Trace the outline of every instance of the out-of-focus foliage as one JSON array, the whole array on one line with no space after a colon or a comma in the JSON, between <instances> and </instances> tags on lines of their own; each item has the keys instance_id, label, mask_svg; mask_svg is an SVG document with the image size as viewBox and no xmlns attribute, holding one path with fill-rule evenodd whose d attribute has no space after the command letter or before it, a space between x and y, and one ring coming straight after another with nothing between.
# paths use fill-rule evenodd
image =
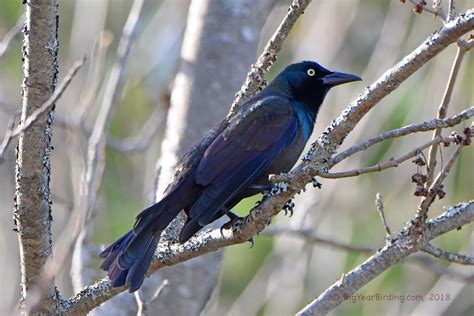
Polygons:
<instances>
[{"instance_id":1,"label":"out-of-focus foliage","mask_svg":"<svg viewBox=\"0 0 474 316\"><path fill-rule=\"evenodd\" d=\"M316 60L331 69L360 74L365 81L358 84L345 85L331 91L319 115L313 138L318 137L324 129L349 103L355 96L419 44L442 23L428 14L414 15L409 4L402 5L398 1L348 0L314 1L292 32L269 75L270 79L288 63L305 59ZM366 255L338 250L286 236L256 236L253 249L247 244L226 248L220 281L204 315L221 315L229 310L236 315L287 315L295 312L349 270L366 259ZM377 249L383 245L385 234L374 205L375 193L380 192L384 198L386 217L394 233L415 213L420 198L413 196L414 186L409 179L417 167L409 162L396 168L359 177L336 180L322 180L322 190L311 189L296 198L295 214L291 219L280 214L271 225L312 228L317 235L356 245L365 245ZM112 137L120 138L136 135L155 107L161 107L165 117L167 108L166 94L176 68L186 13L185 1L152 1L142 24L141 35L133 51L125 91L111 128ZM413 311L431 314L473 314L473 287L438 275L416 263L408 261L397 265L366 286L360 293L364 295L389 295L392 299L350 300L334 311L334 315L384 315L407 314ZM106 173L100 192L94 237L97 244L109 243L129 229L136 214L150 203L156 161L163 132L162 127L146 151L127 155L108 149ZM435 117L456 51L455 47L449 47L377 106L345 141L344 148L383 131ZM102 26L113 33L113 41L107 55L105 78L108 74L131 2L124 0L103 1L96 0L61 1L60 54L60 78L82 53L90 54ZM19 264L16 236L12 230L11 211L13 203L14 177L14 149L12 145L5 161L0 166L0 262L2 269L0 280L0 315L7 313L15 303L19 292ZM61 233L70 215L77 186L72 183L77 177L71 169L70 135L65 128L57 125L54 132L53 177L54 238ZM9 116L21 105L21 40L17 39L7 54L0 62L0 134L4 132ZM472 168L474 149L466 148L446 183L447 197L433 205L430 215L439 214L444 207L473 198L474 172ZM383 143L342 163L336 170L345 170L373 164L405 153L429 139L432 133L423 133ZM474 51L465 57L448 112L453 115L474 104L473 74ZM449 250L473 253L472 225L437 239L435 244ZM56 116L65 117L74 111L88 78L84 69L57 105ZM23 10L20 1L2 0L0 7L0 39L13 26ZM262 31L261 48L265 43L285 13L288 1L280 1ZM59 277L59 286L65 295L72 294L67 265ZM243 214L255 204L257 197L240 202L236 213ZM396 295L421 295L425 300L400 302ZM474 6L474 1L456 1L458 12ZM450 296L449 300L430 300L433 293ZM98 101L88 116L91 124L97 111ZM443 148L443 157L448 157L452 148ZM97 99L103 95L103 86Z\"/></svg>"}]
</instances>

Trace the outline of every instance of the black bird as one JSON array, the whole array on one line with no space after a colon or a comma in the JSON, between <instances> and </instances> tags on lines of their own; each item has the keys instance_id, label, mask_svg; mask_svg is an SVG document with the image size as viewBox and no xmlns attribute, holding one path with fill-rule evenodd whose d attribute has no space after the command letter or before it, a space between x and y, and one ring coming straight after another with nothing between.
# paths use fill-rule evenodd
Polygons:
<instances>
[{"instance_id":1,"label":"black bird","mask_svg":"<svg viewBox=\"0 0 474 316\"><path fill-rule=\"evenodd\" d=\"M130 286L130 292L135 291L141 286L162 232L175 217L184 209L187 219L178 241L183 244L204 226L227 214L232 221L237 216L229 212L241 199L260 193L272 186L267 176L289 171L297 161L312 132L318 111L327 93L332 87L361 79L357 76L328 70L315 62L305 61L287 67L265 88L245 104L240 112L230 119L229 125L210 142L203 141L184 155L177 167L177 171L160 201L144 210L137 216L133 229L102 252L101 257L105 259L100 267L107 271L113 287Z\"/></svg>"}]
</instances>

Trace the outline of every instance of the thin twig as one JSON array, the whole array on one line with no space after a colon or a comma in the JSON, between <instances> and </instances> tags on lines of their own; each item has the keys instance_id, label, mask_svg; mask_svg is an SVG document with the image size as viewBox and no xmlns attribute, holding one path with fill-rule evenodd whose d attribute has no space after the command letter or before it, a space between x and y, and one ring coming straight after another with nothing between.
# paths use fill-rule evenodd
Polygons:
<instances>
[{"instance_id":1,"label":"thin twig","mask_svg":"<svg viewBox=\"0 0 474 316\"><path fill-rule=\"evenodd\" d=\"M428 256L417 255L413 255L407 258L407 262L412 262L415 264L420 265L424 268L428 269L433 273L439 276L444 276L454 280L458 280L458 281L471 284L474 283L474 274L470 274L462 273L453 269L450 269L439 264L434 260Z\"/></svg>"},{"instance_id":2,"label":"thin twig","mask_svg":"<svg viewBox=\"0 0 474 316\"><path fill-rule=\"evenodd\" d=\"M422 251L438 258L439 258L452 262L464 265L474 265L474 256L465 255L461 254L453 253L434 246L432 244L428 243L421 249Z\"/></svg>"},{"instance_id":3,"label":"thin twig","mask_svg":"<svg viewBox=\"0 0 474 316\"><path fill-rule=\"evenodd\" d=\"M137 310L137 316L140 316L145 315L146 310L149 304L150 304L159 297L159 296L163 289L169 285L169 282L166 278L161 284L155 291L151 297L148 300L144 301L141 294L139 293L143 293L140 290L135 292L134 294L137 304L138 309Z\"/></svg>"},{"instance_id":4,"label":"thin twig","mask_svg":"<svg viewBox=\"0 0 474 316\"><path fill-rule=\"evenodd\" d=\"M369 282L392 266L405 258L421 249L425 243L445 233L458 227L458 221L466 220L468 224L474 220L474 200L466 203L462 203L451 208L436 218L432 219L427 222L425 234L425 239L421 238L416 234L410 234L411 228L414 224L409 224L400 231L393 243L388 243L376 253L354 269L344 275L309 304L296 314L299 316L320 315L325 315L330 311L345 301L344 298L349 297ZM439 225L443 221L446 225ZM448 217L452 220L447 221Z\"/></svg>"},{"instance_id":5,"label":"thin twig","mask_svg":"<svg viewBox=\"0 0 474 316\"><path fill-rule=\"evenodd\" d=\"M447 116L447 111L452 94L455 82L458 75L461 64L466 51L460 47L458 47L457 53L453 63L449 78L446 87L441 103L438 109L437 118L439 119L443 119ZM425 187L429 187L432 183L436 165L437 163L436 158L438 147L438 143L434 143L429 150L427 170L428 170L427 176L428 178ZM442 129L437 127L433 134L433 138L441 135Z\"/></svg>"},{"instance_id":6,"label":"thin twig","mask_svg":"<svg viewBox=\"0 0 474 316\"><path fill-rule=\"evenodd\" d=\"M7 132L0 148L0 162L1 162L5 151L12 139L20 134L26 130L44 113L49 111L54 105L62 95L73 79L81 67L84 63L86 58L83 56L73 65L61 83L48 100L44 103L27 117L24 121L13 130Z\"/></svg>"},{"instance_id":7,"label":"thin twig","mask_svg":"<svg viewBox=\"0 0 474 316\"><path fill-rule=\"evenodd\" d=\"M443 21L446 21L447 19L446 13L444 11L441 6L434 8L428 6L425 0L410 0L411 3L415 6L413 10L416 13L420 14L424 11L432 14L436 17L440 17Z\"/></svg>"},{"instance_id":8,"label":"thin twig","mask_svg":"<svg viewBox=\"0 0 474 316\"><path fill-rule=\"evenodd\" d=\"M287 37L290 31L311 1L312 0L293 0L286 15L279 26L270 39L255 64L251 66L251 70L247 75L245 82L237 93L230 110L229 115L236 113L238 108L250 99L258 90L265 83L264 76L274 63L277 57L277 53L280 51L284 41Z\"/></svg>"},{"instance_id":9,"label":"thin twig","mask_svg":"<svg viewBox=\"0 0 474 316\"><path fill-rule=\"evenodd\" d=\"M448 21L453 19L456 15L456 13L455 0L449 0L448 3Z\"/></svg>"},{"instance_id":10,"label":"thin twig","mask_svg":"<svg viewBox=\"0 0 474 316\"><path fill-rule=\"evenodd\" d=\"M86 115L94 104L104 75L105 63L108 49L113 40L113 33L109 31L102 31L99 35L94 44L93 52L91 58L90 78L87 79L89 86L81 96L78 103L77 109L74 113L71 118L78 126L84 124Z\"/></svg>"},{"instance_id":11,"label":"thin twig","mask_svg":"<svg viewBox=\"0 0 474 316\"><path fill-rule=\"evenodd\" d=\"M24 24L25 17L24 13L17 21L15 25L7 32L3 39L0 43L0 60L2 59L11 46L12 43L15 38L20 34Z\"/></svg>"},{"instance_id":12,"label":"thin twig","mask_svg":"<svg viewBox=\"0 0 474 316\"><path fill-rule=\"evenodd\" d=\"M433 202L436 197L439 193L438 190L440 186L449 173L455 162L459 156L464 146L463 141L457 145L457 146L446 163L443 167L434 181L431 185L428 190L428 195L423 197L417 211L416 218L416 222L420 223L426 219L426 215L428 211L429 207Z\"/></svg>"},{"instance_id":13,"label":"thin twig","mask_svg":"<svg viewBox=\"0 0 474 316\"><path fill-rule=\"evenodd\" d=\"M138 152L146 150L153 139L164 118L163 110L157 105L150 117L143 126L141 130L137 136L125 138L126 139L118 139L110 137L111 136L107 137L107 146L116 151L123 153Z\"/></svg>"},{"instance_id":14,"label":"thin twig","mask_svg":"<svg viewBox=\"0 0 474 316\"><path fill-rule=\"evenodd\" d=\"M135 0L130 11L129 15L124 27L117 51L117 59L112 69L104 95L104 99L89 140L87 165L83 184L83 189L85 201L84 206L87 213L90 214L99 188L105 167L105 143L111 121L112 116L120 98L125 80L125 71L129 58L131 47L137 35L138 26L143 7L146 0ZM90 219L90 215L86 216Z\"/></svg>"},{"instance_id":15,"label":"thin twig","mask_svg":"<svg viewBox=\"0 0 474 316\"><path fill-rule=\"evenodd\" d=\"M444 138L439 136L424 144L397 158L391 158L385 161L372 166L346 171L340 172L320 172L319 176L323 178L327 178L332 179L350 177L358 176L364 174L374 172L379 172L385 170L389 168L398 167L402 163L416 156L423 150L433 145L441 142L446 143L453 141L453 140L449 138Z\"/></svg>"},{"instance_id":16,"label":"thin twig","mask_svg":"<svg viewBox=\"0 0 474 316\"><path fill-rule=\"evenodd\" d=\"M391 241L392 239L391 232L385 217L384 210L384 208L382 196L379 192L378 194L377 192L375 202L376 208L381 218L386 234L386 239L387 241Z\"/></svg>"},{"instance_id":17,"label":"thin twig","mask_svg":"<svg viewBox=\"0 0 474 316\"><path fill-rule=\"evenodd\" d=\"M260 234L270 236L283 234L302 238L306 241L311 243L315 243L327 246L336 249L346 251L357 252L367 254L372 254L377 250L374 248L363 246L357 246L337 241L331 238L327 238L318 236L314 233L312 229L296 229L288 227L269 227Z\"/></svg>"},{"instance_id":18,"label":"thin twig","mask_svg":"<svg viewBox=\"0 0 474 316\"><path fill-rule=\"evenodd\" d=\"M424 132L436 129L437 128L443 128L452 127L464 121L474 117L474 107L470 107L456 115L446 119L441 120L439 119L435 119L418 124L414 124L405 126L404 127L388 131L368 139L337 154L330 160L330 165L333 166L339 163L343 160L374 145L389 139L400 137L419 132Z\"/></svg>"}]
</instances>

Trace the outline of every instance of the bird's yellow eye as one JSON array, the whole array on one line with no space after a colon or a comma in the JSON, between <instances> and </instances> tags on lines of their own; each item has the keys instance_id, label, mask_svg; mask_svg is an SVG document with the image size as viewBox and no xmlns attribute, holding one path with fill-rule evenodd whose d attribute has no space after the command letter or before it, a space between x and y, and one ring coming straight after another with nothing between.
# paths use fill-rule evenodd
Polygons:
<instances>
[{"instance_id":1,"label":"bird's yellow eye","mask_svg":"<svg viewBox=\"0 0 474 316\"><path fill-rule=\"evenodd\" d=\"M315 71L315 70L311 68L307 70L307 74L312 77L313 76L314 76L316 72Z\"/></svg>"}]
</instances>

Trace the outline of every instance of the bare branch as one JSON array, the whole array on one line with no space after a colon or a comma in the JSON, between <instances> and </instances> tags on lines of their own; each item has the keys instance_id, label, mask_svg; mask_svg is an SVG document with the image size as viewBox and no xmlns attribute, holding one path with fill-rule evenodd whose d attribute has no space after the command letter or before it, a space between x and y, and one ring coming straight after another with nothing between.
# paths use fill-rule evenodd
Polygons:
<instances>
[{"instance_id":1,"label":"bare branch","mask_svg":"<svg viewBox=\"0 0 474 316\"><path fill-rule=\"evenodd\" d=\"M137 152L142 151L147 149L162 122L164 118L162 109L157 105L150 117L143 126L141 130L137 136L125 138L126 139L118 139L111 137L107 137L107 146L116 151L123 153Z\"/></svg>"},{"instance_id":2,"label":"bare branch","mask_svg":"<svg viewBox=\"0 0 474 316\"><path fill-rule=\"evenodd\" d=\"M21 288L20 305L21 312L26 313L26 300L30 295L32 290L40 281L40 275L45 264L52 253L52 236L51 227L52 217L50 176L51 178L51 144L53 115L52 111L47 111L34 120L30 129L23 131L20 135L17 149L15 201L13 217L18 235L20 254L21 278L20 284ZM58 0L41 1L41 5L37 0L29 0L25 6L26 18L23 47L23 87L22 94L23 100L21 121L23 122L53 96L57 85L58 65ZM58 301L58 294L52 286L48 286L42 302L42 309L46 311L54 308Z\"/></svg>"},{"instance_id":3,"label":"bare branch","mask_svg":"<svg viewBox=\"0 0 474 316\"><path fill-rule=\"evenodd\" d=\"M364 174L374 172L379 172L385 170L389 168L398 167L402 163L412 158L417 156L420 152L434 144L437 144L441 142L447 143L453 140L449 138L442 138L441 136L437 136L436 138L420 146L401 156L397 158L390 158L390 159L372 166L341 172L335 172L331 173L327 172L320 172L319 176L323 178L328 178L332 179L350 177L358 176Z\"/></svg>"},{"instance_id":4,"label":"bare branch","mask_svg":"<svg viewBox=\"0 0 474 316\"><path fill-rule=\"evenodd\" d=\"M169 283L167 279L165 279L161 284L155 291L151 297L147 300L144 301L140 293L142 292L139 290L134 293L138 307L137 314L137 316L141 316L146 314L145 313L147 309L147 305L148 305L158 298L163 289L169 285Z\"/></svg>"},{"instance_id":5,"label":"bare branch","mask_svg":"<svg viewBox=\"0 0 474 316\"><path fill-rule=\"evenodd\" d=\"M474 256L472 256L460 254L450 252L434 246L432 244L428 243L421 250L438 258L464 265L474 265Z\"/></svg>"},{"instance_id":6,"label":"bare branch","mask_svg":"<svg viewBox=\"0 0 474 316\"><path fill-rule=\"evenodd\" d=\"M454 151L434 181L431 185L428 190L428 195L423 197L422 199L416 215L416 220L418 224L425 220L428 210L430 206L433 202L436 196L443 197L442 193L440 192L442 183L447 176L461 152L465 144L469 144L470 142L465 143L465 142L460 135L461 139L459 143ZM467 128L468 131L469 129L472 136L472 128ZM456 140L460 138L455 137Z\"/></svg>"},{"instance_id":7,"label":"bare branch","mask_svg":"<svg viewBox=\"0 0 474 316\"><path fill-rule=\"evenodd\" d=\"M445 91L440 105L438 110L437 119L444 119L446 116L448 107L459 70L464 56L467 50L458 47L457 53L454 61ZM436 158L438 147L437 143L430 147L428 158L428 171L427 176L428 178L425 186L429 187L432 183L436 165L437 163ZM442 129L437 127L433 134L433 138L441 135Z\"/></svg>"},{"instance_id":8,"label":"bare branch","mask_svg":"<svg viewBox=\"0 0 474 316\"><path fill-rule=\"evenodd\" d=\"M332 238L327 238L318 236L314 233L312 229L298 229L283 227L269 227L263 231L260 235L266 236L270 236L283 234L297 237L302 238L306 241L311 243L315 243L323 245L339 250L357 252L366 254L370 254L376 251L376 249L369 247L352 245L337 241Z\"/></svg>"},{"instance_id":9,"label":"bare branch","mask_svg":"<svg viewBox=\"0 0 474 316\"><path fill-rule=\"evenodd\" d=\"M142 11L142 9L146 0L135 0L133 4L127 20L124 27L117 51L117 59L112 69L104 95L104 99L96 121L89 141L88 152L88 158L85 176L83 186L85 201L84 205L86 212L90 214L92 209L104 170L105 142L111 121L112 116L120 98L125 79L125 69L129 59L129 54L133 43L137 35L137 27Z\"/></svg>"},{"instance_id":10,"label":"bare branch","mask_svg":"<svg viewBox=\"0 0 474 316\"><path fill-rule=\"evenodd\" d=\"M474 107L471 107L452 117L443 120L435 119L418 124L414 124L405 126L404 127L388 131L373 137L361 143L351 147L335 155L331 160L330 165L333 166L345 159L355 154L383 141L419 132L424 132L439 128L443 128L452 127L459 124L464 121L474 117Z\"/></svg>"},{"instance_id":11,"label":"bare branch","mask_svg":"<svg viewBox=\"0 0 474 316\"><path fill-rule=\"evenodd\" d=\"M431 240L451 230L456 229L461 226L474 221L474 200L466 203L462 203L452 207L438 217L427 222L426 230L423 232L423 236L409 233L413 224L409 224L401 231L393 242L389 243L375 254L351 271L343 275L341 279L335 283L298 313L299 316L320 315L325 315L334 308L343 302L347 298L387 269L408 256L420 250Z\"/></svg>"},{"instance_id":12,"label":"bare branch","mask_svg":"<svg viewBox=\"0 0 474 316\"><path fill-rule=\"evenodd\" d=\"M410 0L411 3L415 6L413 10L415 13L420 14L424 11L432 14L436 17L439 17L444 21L448 20L447 19L446 13L444 11L441 6L437 6L433 8L432 8L428 6L426 1L424 0Z\"/></svg>"},{"instance_id":13,"label":"bare branch","mask_svg":"<svg viewBox=\"0 0 474 316\"><path fill-rule=\"evenodd\" d=\"M452 20L456 15L456 13L455 0L449 0L448 3L448 20Z\"/></svg>"},{"instance_id":14,"label":"bare branch","mask_svg":"<svg viewBox=\"0 0 474 316\"><path fill-rule=\"evenodd\" d=\"M25 15L23 14L17 21L15 25L7 32L3 39L0 43L0 60L4 57L5 53L9 50L14 39L20 34L25 22Z\"/></svg>"},{"instance_id":15,"label":"bare branch","mask_svg":"<svg viewBox=\"0 0 474 316\"><path fill-rule=\"evenodd\" d=\"M420 265L424 268L429 270L436 275L441 276L445 276L451 279L456 280L467 283L474 283L474 274L470 274L462 273L459 271L451 269L439 264L434 260L428 256L424 256L416 254L408 257L406 262L412 262L415 264Z\"/></svg>"},{"instance_id":16,"label":"bare branch","mask_svg":"<svg viewBox=\"0 0 474 316\"><path fill-rule=\"evenodd\" d=\"M228 115L232 115L237 112L238 108L250 99L265 82L264 76L274 63L281 48L290 31L298 19L304 12L307 6L310 4L311 0L293 0L288 12L279 26L265 47L256 64L251 66L251 70L247 75L246 80L237 94L230 111Z\"/></svg>"},{"instance_id":17,"label":"bare branch","mask_svg":"<svg viewBox=\"0 0 474 316\"><path fill-rule=\"evenodd\" d=\"M384 207L382 197L383 196L379 193L377 193L375 202L376 208L381 218L386 234L386 238L384 238L388 241L391 241L392 239L391 232L385 217L384 211Z\"/></svg>"},{"instance_id":18,"label":"bare branch","mask_svg":"<svg viewBox=\"0 0 474 316\"><path fill-rule=\"evenodd\" d=\"M8 129L4 139L0 147L0 162L2 162L4 153L13 138L25 131L38 120L38 118L48 111L50 111L69 85L85 61L85 55L73 65L66 76L61 83L48 100L44 103L27 117L26 119L22 120L22 123L16 128L12 130Z\"/></svg>"}]
</instances>

